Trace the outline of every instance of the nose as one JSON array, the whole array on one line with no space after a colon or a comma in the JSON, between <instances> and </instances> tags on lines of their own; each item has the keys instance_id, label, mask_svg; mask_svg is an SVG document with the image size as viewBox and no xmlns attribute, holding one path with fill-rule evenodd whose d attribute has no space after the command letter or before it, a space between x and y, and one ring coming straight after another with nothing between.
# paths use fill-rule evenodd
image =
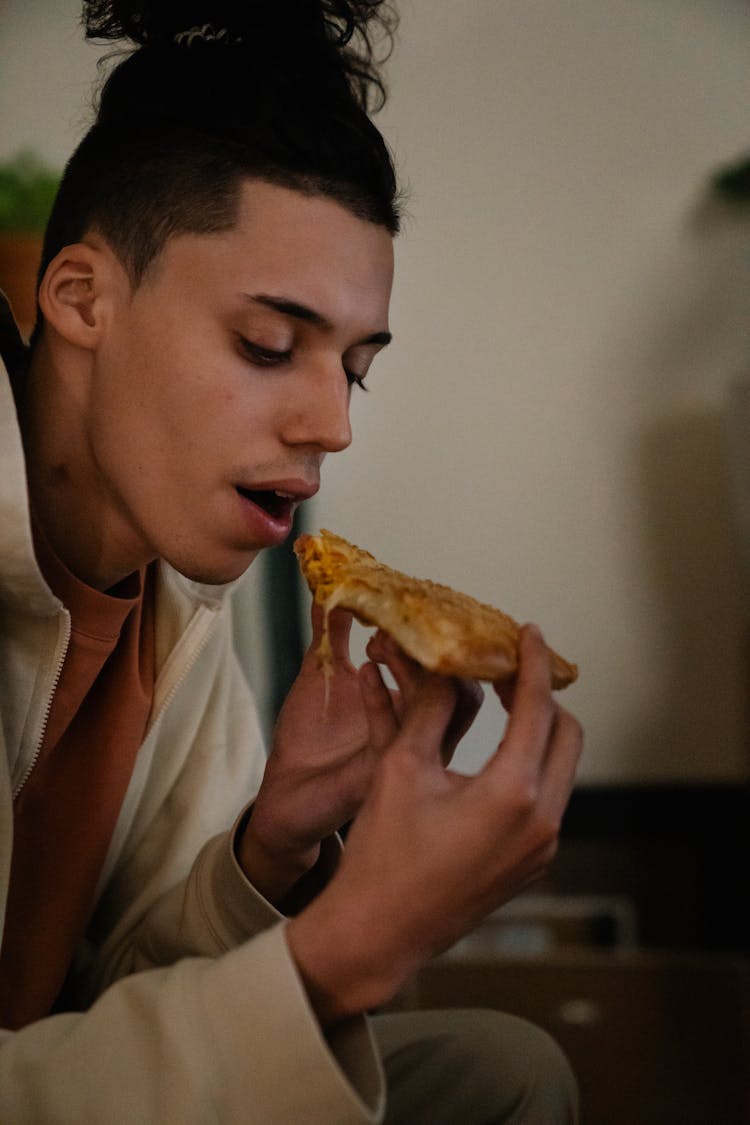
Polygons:
<instances>
[{"instance_id":1,"label":"nose","mask_svg":"<svg viewBox=\"0 0 750 1125\"><path fill-rule=\"evenodd\" d=\"M350 419L350 388L346 374L339 358L316 365L315 369L308 369L297 385L294 399L289 402L285 438L288 444L313 446L326 453L342 451L350 445L352 438Z\"/></svg>"}]
</instances>

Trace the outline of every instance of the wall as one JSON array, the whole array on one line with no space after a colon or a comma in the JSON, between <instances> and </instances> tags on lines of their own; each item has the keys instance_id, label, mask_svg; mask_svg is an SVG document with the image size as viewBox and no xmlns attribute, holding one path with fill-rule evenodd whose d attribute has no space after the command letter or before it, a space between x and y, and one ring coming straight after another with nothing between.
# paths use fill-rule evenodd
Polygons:
<instances>
[{"instance_id":1,"label":"wall","mask_svg":"<svg viewBox=\"0 0 750 1125\"><path fill-rule=\"evenodd\" d=\"M750 149L750 10L744 0L403 0L400 41L390 67L391 102L380 118L408 188L407 216L399 242L392 320L395 342L373 371L371 394L354 400L354 447L330 462L309 523L334 528L404 569L454 584L519 616L539 620L552 643L581 665L581 681L565 695L589 732L583 780L734 779L747 776L748 597L731 505L725 406L729 380L750 367L750 221L708 203L705 187L713 168ZM86 123L85 100L98 51L79 42L77 4L6 1L0 12L0 158L28 141L60 164ZM466 769L476 769L496 739L502 720L488 703L459 760ZM243 609L255 617L254 577Z\"/></svg>"},{"instance_id":2,"label":"wall","mask_svg":"<svg viewBox=\"0 0 750 1125\"><path fill-rule=\"evenodd\" d=\"M61 167L90 122L90 95L97 72L97 60L102 53L101 47L84 43L78 26L81 4L74 0L2 0L0 12L0 160L30 144L54 166Z\"/></svg>"},{"instance_id":3,"label":"wall","mask_svg":"<svg viewBox=\"0 0 750 1125\"><path fill-rule=\"evenodd\" d=\"M589 731L582 776L586 780L729 777L747 776L747 603L730 508L723 414L727 381L750 366L750 225L707 205L703 189L713 168L750 148L750 10L745 3L644 1L506 2L406 4L401 45L392 64L392 104L385 122L411 189L407 227L400 241L392 324L397 343L374 373L372 394L357 403L355 447L329 466L317 520L376 550L394 565L452 583L545 626L550 640L581 665L581 681L565 695ZM478 764L494 739L495 712L487 709L466 760Z\"/></svg>"}]
</instances>

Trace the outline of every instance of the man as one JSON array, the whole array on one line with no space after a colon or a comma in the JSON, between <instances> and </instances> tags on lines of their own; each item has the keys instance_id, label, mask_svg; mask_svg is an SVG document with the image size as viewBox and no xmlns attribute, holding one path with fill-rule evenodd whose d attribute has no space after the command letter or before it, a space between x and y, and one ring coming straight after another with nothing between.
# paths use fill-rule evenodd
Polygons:
<instances>
[{"instance_id":1,"label":"man","mask_svg":"<svg viewBox=\"0 0 750 1125\"><path fill-rule=\"evenodd\" d=\"M550 695L546 650L536 629L524 630L520 678L512 694L496 689L511 712L503 742L476 779L451 773L444 765L477 711L478 686L426 673L378 634L360 671L348 659L349 616L341 610L330 618L336 665L328 703L315 652L323 623L314 613L312 646L282 711L265 764L252 705L232 650L227 584L241 577L258 552L289 535L295 506L317 492L323 459L350 444L349 395L387 342L393 229L323 182L286 184L267 172L234 176L231 215L209 231L194 223L168 234L139 270L128 255L134 241L94 212L51 252L61 220L53 214L39 296L41 319L29 359L10 346L11 381L2 388L2 513L6 548L2 580L2 888L8 896L0 971L4 1031L0 1040L0 1119L16 1121L273 1122L452 1121L562 1122L574 1119L575 1091L558 1049L532 1027L497 1014L365 1016L391 999L412 973L539 874L551 857L580 751L580 728ZM400 690L387 691L379 666L388 666ZM354 818L343 853L335 832Z\"/></svg>"}]
</instances>

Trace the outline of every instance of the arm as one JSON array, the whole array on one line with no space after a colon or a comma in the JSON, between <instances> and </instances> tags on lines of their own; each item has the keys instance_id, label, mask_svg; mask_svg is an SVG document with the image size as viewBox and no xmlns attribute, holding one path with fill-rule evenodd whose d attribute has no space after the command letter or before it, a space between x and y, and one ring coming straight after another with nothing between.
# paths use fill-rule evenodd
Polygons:
<instances>
[{"instance_id":1,"label":"arm","mask_svg":"<svg viewBox=\"0 0 750 1125\"><path fill-rule=\"evenodd\" d=\"M368 1123L378 1121L380 1102L379 1075L365 1022L360 1020L348 1035L356 1056L351 1084L332 1059L331 1047L323 1038L284 942L282 927L276 927L218 959L186 959L171 967L130 975L107 990L86 1014L69 1013L44 1019L18 1032L0 1032L0 1120L18 1125L37 1125L41 1122L106 1122L116 1125L178 1121L183 1125L204 1125L209 1121L232 1125L253 1121L279 1125L301 1120L316 1125Z\"/></svg>"},{"instance_id":2,"label":"arm","mask_svg":"<svg viewBox=\"0 0 750 1125\"><path fill-rule=\"evenodd\" d=\"M357 814L340 867L316 898L287 925L287 941L318 1016L326 1026L388 1000L410 974L436 952L448 946L541 873L554 852L561 818L568 800L581 747L579 724L556 703L550 691L547 652L537 632L528 628L523 635L521 672L515 691L496 688L510 715L504 738L482 772L471 779L444 767L477 711L481 697L476 686L425 673L379 634L367 649L372 661L357 672L348 660L349 615L341 612L330 615L336 668L326 708L324 680L315 654L323 620L314 616L313 643L278 724L273 749L249 824L237 847L237 857L246 875L270 900L283 908L285 896L315 867L323 841ZM387 691L375 662L389 664L400 691Z\"/></svg>"},{"instance_id":3,"label":"arm","mask_svg":"<svg viewBox=\"0 0 750 1125\"><path fill-rule=\"evenodd\" d=\"M250 1115L272 1125L298 1120L324 1125L332 1121L366 1123L376 1120L381 1093L379 1069L366 1020L355 1020L325 1039L288 950L281 914L250 885L236 863L231 846L231 811L253 795L264 759L255 724L252 702L233 658L229 636L218 632L201 657L216 672L212 680L199 665L167 713L142 763L149 782L119 826L117 853L77 967L77 1002L89 1010L56 1015L17 1032L0 1032L0 1120L19 1123L105 1121L117 1124L174 1120L186 1125L205 1125L205 1121L246 1122ZM210 702L194 706L201 690ZM200 727L189 721L200 710Z\"/></svg>"}]
</instances>

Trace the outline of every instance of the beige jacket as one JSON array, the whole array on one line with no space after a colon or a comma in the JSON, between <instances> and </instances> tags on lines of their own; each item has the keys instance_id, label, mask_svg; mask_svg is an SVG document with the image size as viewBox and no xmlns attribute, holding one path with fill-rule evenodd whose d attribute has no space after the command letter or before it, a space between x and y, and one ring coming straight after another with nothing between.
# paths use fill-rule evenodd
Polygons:
<instances>
[{"instance_id":1,"label":"beige jacket","mask_svg":"<svg viewBox=\"0 0 750 1125\"><path fill-rule=\"evenodd\" d=\"M17 1032L0 1031L0 1123L14 1124L201 1125L329 1125L380 1121L383 1104L383 1078L366 1018L359 1018L325 1038L312 1012L285 943L283 918L250 886L235 861L231 845L232 823L259 786L265 759L254 704L233 650L229 588L199 587L163 565L157 594L157 674L153 712L100 879L95 912L71 979L79 1012L53 1015ZM13 833L12 798L32 767L69 635L69 614L43 581L34 558L28 515L24 461L10 385L0 362L0 924L5 911ZM8 332L7 311L0 307L0 338ZM321 878L335 861L325 848Z\"/></svg>"}]
</instances>

